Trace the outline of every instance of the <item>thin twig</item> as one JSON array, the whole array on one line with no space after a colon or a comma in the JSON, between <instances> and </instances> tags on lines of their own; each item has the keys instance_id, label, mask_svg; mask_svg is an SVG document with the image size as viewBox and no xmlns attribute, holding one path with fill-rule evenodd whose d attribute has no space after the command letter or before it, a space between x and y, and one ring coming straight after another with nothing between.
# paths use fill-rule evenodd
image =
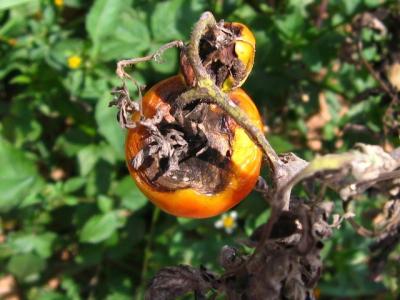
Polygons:
<instances>
[{"instance_id":1,"label":"thin twig","mask_svg":"<svg viewBox=\"0 0 400 300\"><path fill-rule=\"evenodd\" d=\"M184 48L184 43L182 41L178 40L177 41L173 41L162 46L155 52L152 54L142 57L130 59L122 60L117 63L117 67L116 72L117 76L122 79L126 78L133 79L130 75L125 72L126 67L134 65L138 63L145 62L153 60L157 62L160 62L160 58L163 53L164 52L168 49L176 47L180 48Z\"/></svg>"},{"instance_id":2,"label":"thin twig","mask_svg":"<svg viewBox=\"0 0 400 300\"><path fill-rule=\"evenodd\" d=\"M144 251L144 255L140 281L142 285L139 289L137 297L138 300L142 298L143 300L141 292L142 293L144 289L145 279L148 269L148 263L151 255L151 251L155 226L159 217L160 213L160 209L156 206L153 211L149 232L147 236L146 246Z\"/></svg>"},{"instance_id":3,"label":"thin twig","mask_svg":"<svg viewBox=\"0 0 400 300\"><path fill-rule=\"evenodd\" d=\"M360 182L357 183L356 186L357 193L361 193L373 185L374 185L380 182L389 180L397 178L400 178L400 170L397 170L389 172L380 174L379 177L380 178L375 178L373 179Z\"/></svg>"},{"instance_id":4,"label":"thin twig","mask_svg":"<svg viewBox=\"0 0 400 300\"><path fill-rule=\"evenodd\" d=\"M317 13L318 11L318 16L315 24L317 28L320 28L321 27L323 22L328 16L327 10L329 2L329 0L322 0L318 8Z\"/></svg>"},{"instance_id":5,"label":"thin twig","mask_svg":"<svg viewBox=\"0 0 400 300\"><path fill-rule=\"evenodd\" d=\"M136 87L138 91L139 95L139 111L142 116L142 107L141 103L142 95L142 91L141 87L137 81L125 71L125 68L134 65L138 63L145 62L153 60L160 63L161 62L160 58L165 51L171 48L177 47L181 49L185 47L183 41L177 40L166 44L160 47L157 51L152 54L148 55L144 57L135 58L123 60L117 62L116 74L121 78L123 82L123 86L125 87L125 78L130 79ZM126 90L126 94L129 100L130 98L128 90Z\"/></svg>"},{"instance_id":6,"label":"thin twig","mask_svg":"<svg viewBox=\"0 0 400 300\"><path fill-rule=\"evenodd\" d=\"M211 81L211 79L202 63L199 53L200 40L209 27L216 25L216 21L213 15L209 12L204 12L201 16L199 20L196 24L192 32L190 42L187 49L188 58L190 63L193 68L196 78L198 82L203 81Z\"/></svg>"},{"instance_id":7,"label":"thin twig","mask_svg":"<svg viewBox=\"0 0 400 300\"><path fill-rule=\"evenodd\" d=\"M359 37L356 43L358 55L361 62L368 71L378 83L383 90L389 95L393 98L397 98L397 96L387 84L381 79L379 75L364 57L362 53L363 49L363 44Z\"/></svg>"}]
</instances>

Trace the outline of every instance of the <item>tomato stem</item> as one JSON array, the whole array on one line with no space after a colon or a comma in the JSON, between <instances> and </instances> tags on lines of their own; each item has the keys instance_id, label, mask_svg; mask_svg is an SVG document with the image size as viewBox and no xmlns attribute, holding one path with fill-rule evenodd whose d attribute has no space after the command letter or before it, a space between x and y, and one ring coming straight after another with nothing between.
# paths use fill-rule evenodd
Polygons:
<instances>
[{"instance_id":1,"label":"tomato stem","mask_svg":"<svg viewBox=\"0 0 400 300\"><path fill-rule=\"evenodd\" d=\"M152 249L151 251L152 245L154 232L155 230L155 226L159 217L160 213L160 209L158 207L154 207L149 232L146 238L146 246L144 252L144 257L141 274L141 278L140 282L143 284L138 288L138 295L137 299L143 299L142 294L145 290L145 286L146 278L148 270L148 263L150 258L152 254Z\"/></svg>"},{"instance_id":2,"label":"tomato stem","mask_svg":"<svg viewBox=\"0 0 400 300\"><path fill-rule=\"evenodd\" d=\"M186 50L187 52L188 59L194 71L197 81L197 87L181 95L179 98L183 103L189 103L194 100L201 98L206 94L208 100L213 102L221 108L245 130L249 136L262 150L267 159L272 170L276 176L279 176L276 171L280 169L283 164L263 133L248 117L244 111L230 101L226 93L225 93L218 88L205 69L201 61L199 47L201 38L209 27L216 25L216 21L211 12L206 12L201 15L199 20L195 25L191 35L191 40Z\"/></svg>"}]
</instances>

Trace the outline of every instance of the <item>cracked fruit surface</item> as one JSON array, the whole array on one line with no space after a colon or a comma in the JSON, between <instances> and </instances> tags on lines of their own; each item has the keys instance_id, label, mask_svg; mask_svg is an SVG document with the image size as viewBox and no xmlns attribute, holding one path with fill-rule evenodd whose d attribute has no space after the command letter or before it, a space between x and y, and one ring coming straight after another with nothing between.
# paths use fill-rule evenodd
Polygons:
<instances>
[{"instance_id":1,"label":"cracked fruit surface","mask_svg":"<svg viewBox=\"0 0 400 300\"><path fill-rule=\"evenodd\" d=\"M127 166L139 189L147 196L149 200L166 212L176 216L196 218L210 217L223 213L244 199L252 190L259 175L262 158L262 153L240 126L239 126L219 108L205 99L198 99L183 107L176 105L178 96L187 89L184 79L180 76L174 76L158 83L145 94L142 100L142 117L137 113L133 113L132 120L137 126L128 131L125 147ZM229 99L246 113L254 125L262 129L262 121L255 105L247 94L239 88L229 93Z\"/></svg>"}]
</instances>

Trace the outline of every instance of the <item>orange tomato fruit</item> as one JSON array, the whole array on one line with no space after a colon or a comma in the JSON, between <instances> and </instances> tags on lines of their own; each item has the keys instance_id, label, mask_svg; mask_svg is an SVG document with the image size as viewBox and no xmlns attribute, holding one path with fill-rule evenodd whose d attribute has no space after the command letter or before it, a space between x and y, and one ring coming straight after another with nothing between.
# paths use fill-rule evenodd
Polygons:
<instances>
[{"instance_id":1,"label":"orange tomato fruit","mask_svg":"<svg viewBox=\"0 0 400 300\"><path fill-rule=\"evenodd\" d=\"M133 165L133 160L144 147L151 134L147 128L140 124L136 127L128 131L125 144L126 162L130 173L139 188L148 198L153 203L167 213L177 216L195 218L203 218L215 216L228 210L245 198L252 190L259 175L262 158L262 154L260 150L247 135L245 131L214 104L207 104L208 109L222 118L226 121L228 133L222 133L229 136L230 151L228 157L228 161L220 171L223 176L215 177L216 182L221 177L223 184L211 191L205 187L199 188L195 185L181 188L172 188L167 184L163 185L153 180L146 175L146 164L136 170ZM161 107L173 105L174 98L188 88L182 76L177 75L162 81L153 86L144 96L142 100L142 113L145 118L152 118ZM231 100L244 111L255 125L262 129L262 122L258 111L252 100L242 89L238 88L228 94ZM201 160L201 155L192 157L197 161L191 166L190 172L194 177L209 176L207 183L212 181L214 175L210 167L201 164L207 164L207 159ZM136 123L140 118L139 113L135 113L131 118ZM195 141L189 140L188 148L192 148ZM211 156L206 156L211 160Z\"/></svg>"}]
</instances>

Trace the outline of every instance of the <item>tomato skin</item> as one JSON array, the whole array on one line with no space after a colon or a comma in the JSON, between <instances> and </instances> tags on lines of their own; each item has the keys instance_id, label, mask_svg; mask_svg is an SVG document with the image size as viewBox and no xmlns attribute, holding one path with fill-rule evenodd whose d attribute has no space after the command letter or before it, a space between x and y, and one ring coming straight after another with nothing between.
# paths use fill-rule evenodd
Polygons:
<instances>
[{"instance_id":1,"label":"tomato skin","mask_svg":"<svg viewBox=\"0 0 400 300\"><path fill-rule=\"evenodd\" d=\"M171 191L160 191L145 180L138 171L134 169L130 162L141 149L145 138L149 135L144 128L139 126L133 129L129 129L126 139L125 148L127 166L131 175L138 187L148 198L152 202L166 212L175 216L195 218L205 218L214 216L223 213L244 199L252 190L257 180L260 170L262 158L262 154L260 150L251 140L242 128L236 125L232 145L231 168L231 175L228 183L221 192L213 194L204 194L191 188L182 189ZM152 117L156 112L157 105L167 105L164 100L172 91L177 92L183 92L186 88L184 80L180 75L169 78L158 83L149 90L144 96L142 101L143 113L145 117ZM229 93L230 99L246 112L250 120L258 127L262 130L262 123L261 118L255 105L250 98L242 89L239 88ZM133 115L133 120L137 120L138 116Z\"/></svg>"},{"instance_id":2,"label":"tomato skin","mask_svg":"<svg viewBox=\"0 0 400 300\"><path fill-rule=\"evenodd\" d=\"M241 86L246 80L250 73L252 69L254 64L255 54L255 38L251 30L245 25L241 23L235 22L229 23L232 27L240 28L240 35L237 39L235 43L235 52L241 62L244 64L246 72L246 76L236 83L232 75L229 76L224 82L222 88L223 92L228 92L236 88Z\"/></svg>"}]
</instances>

